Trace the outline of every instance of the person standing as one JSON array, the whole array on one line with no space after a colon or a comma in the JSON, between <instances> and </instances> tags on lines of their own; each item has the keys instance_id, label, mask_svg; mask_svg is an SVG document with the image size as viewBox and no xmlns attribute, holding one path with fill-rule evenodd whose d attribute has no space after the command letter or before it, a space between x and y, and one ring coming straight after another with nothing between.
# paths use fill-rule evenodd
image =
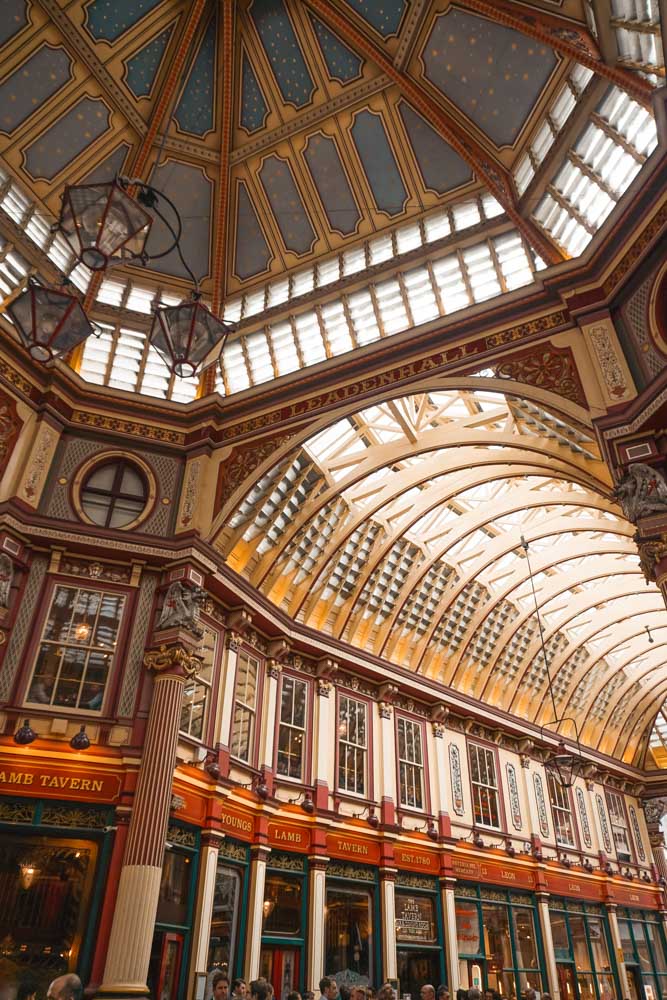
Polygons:
<instances>
[{"instance_id":1,"label":"person standing","mask_svg":"<svg viewBox=\"0 0 667 1000\"><path fill-rule=\"evenodd\" d=\"M435 1000L435 987L431 984L426 984L420 988L420 996L421 1000Z\"/></svg>"},{"instance_id":2,"label":"person standing","mask_svg":"<svg viewBox=\"0 0 667 1000\"><path fill-rule=\"evenodd\" d=\"M329 977L324 977L320 980L319 985L322 1000L335 1000L339 993L338 986L335 980Z\"/></svg>"},{"instance_id":3,"label":"person standing","mask_svg":"<svg viewBox=\"0 0 667 1000\"><path fill-rule=\"evenodd\" d=\"M229 1000L229 980L227 974L221 971L219 971L214 974L212 981L212 1000Z\"/></svg>"},{"instance_id":4,"label":"person standing","mask_svg":"<svg viewBox=\"0 0 667 1000\"><path fill-rule=\"evenodd\" d=\"M76 974L70 973L56 978L50 985L47 994L46 1000L83 1000L83 986L80 979Z\"/></svg>"}]
</instances>

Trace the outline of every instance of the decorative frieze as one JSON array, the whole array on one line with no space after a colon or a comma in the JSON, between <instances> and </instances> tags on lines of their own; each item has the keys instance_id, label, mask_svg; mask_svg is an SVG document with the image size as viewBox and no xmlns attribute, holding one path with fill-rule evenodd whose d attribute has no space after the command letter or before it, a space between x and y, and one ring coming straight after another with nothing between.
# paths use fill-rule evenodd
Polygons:
<instances>
[{"instance_id":1,"label":"decorative frieze","mask_svg":"<svg viewBox=\"0 0 667 1000\"><path fill-rule=\"evenodd\" d=\"M543 838L549 838L549 825L542 776L538 773L533 773L533 779L537 809L540 834Z\"/></svg>"},{"instance_id":2,"label":"decorative frieze","mask_svg":"<svg viewBox=\"0 0 667 1000\"><path fill-rule=\"evenodd\" d=\"M595 793L595 799L600 825L604 848L607 854L611 855L612 851L612 845L609 827L607 820L606 811L602 797L599 793Z\"/></svg>"},{"instance_id":3,"label":"decorative frieze","mask_svg":"<svg viewBox=\"0 0 667 1000\"><path fill-rule=\"evenodd\" d=\"M508 787L510 812L511 819L515 830L521 830L522 826L522 819L516 770L514 764L507 762L506 767L507 783Z\"/></svg>"},{"instance_id":4,"label":"decorative frieze","mask_svg":"<svg viewBox=\"0 0 667 1000\"><path fill-rule=\"evenodd\" d=\"M637 856L641 862L646 862L646 854L644 846L637 814L634 806L630 805L629 810L630 819L631 823L637 851Z\"/></svg>"},{"instance_id":5,"label":"decorative frieze","mask_svg":"<svg viewBox=\"0 0 667 1000\"><path fill-rule=\"evenodd\" d=\"M592 840L584 794L582 789L577 786L575 790L575 794L580 822L580 828L584 845L588 848L592 848Z\"/></svg>"},{"instance_id":6,"label":"decorative frieze","mask_svg":"<svg viewBox=\"0 0 667 1000\"><path fill-rule=\"evenodd\" d=\"M449 748L449 755L450 771L452 794L452 807L455 813L461 817L464 813L464 802L460 752L458 747L455 743L450 743Z\"/></svg>"}]
</instances>

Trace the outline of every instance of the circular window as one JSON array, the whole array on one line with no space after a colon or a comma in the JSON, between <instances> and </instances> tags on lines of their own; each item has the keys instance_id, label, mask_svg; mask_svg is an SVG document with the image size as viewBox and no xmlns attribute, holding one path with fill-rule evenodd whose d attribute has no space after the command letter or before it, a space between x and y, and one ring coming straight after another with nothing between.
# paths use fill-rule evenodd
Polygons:
<instances>
[{"instance_id":1,"label":"circular window","mask_svg":"<svg viewBox=\"0 0 667 1000\"><path fill-rule=\"evenodd\" d=\"M109 528L123 528L137 521L146 508L149 490L145 475L137 465L123 458L114 459L95 466L83 479L80 492L80 502L82 511L88 520L97 525Z\"/></svg>"}]
</instances>

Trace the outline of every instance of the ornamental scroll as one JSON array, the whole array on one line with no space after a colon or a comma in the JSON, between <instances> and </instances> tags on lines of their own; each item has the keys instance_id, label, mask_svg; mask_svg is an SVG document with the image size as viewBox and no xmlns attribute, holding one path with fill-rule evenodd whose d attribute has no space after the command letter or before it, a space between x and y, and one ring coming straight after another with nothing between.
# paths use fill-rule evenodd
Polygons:
<instances>
[{"instance_id":1,"label":"ornamental scroll","mask_svg":"<svg viewBox=\"0 0 667 1000\"><path fill-rule=\"evenodd\" d=\"M639 860L642 862L646 862L646 855L637 814L635 808L631 805L629 808L629 812Z\"/></svg>"},{"instance_id":2,"label":"ornamental scroll","mask_svg":"<svg viewBox=\"0 0 667 1000\"><path fill-rule=\"evenodd\" d=\"M607 854L611 855L612 851L612 846L609 828L607 821L606 813L603 800L600 794L596 793L595 797L598 813L604 846Z\"/></svg>"},{"instance_id":3,"label":"ornamental scroll","mask_svg":"<svg viewBox=\"0 0 667 1000\"><path fill-rule=\"evenodd\" d=\"M508 762L506 765L506 771L509 794L509 800L512 823L516 830L521 830L522 826L522 820L518 787L516 772L514 765Z\"/></svg>"},{"instance_id":4,"label":"ornamental scroll","mask_svg":"<svg viewBox=\"0 0 667 1000\"><path fill-rule=\"evenodd\" d=\"M534 773L533 778L540 830L541 837L548 838L549 834L549 825L542 779L540 774Z\"/></svg>"},{"instance_id":5,"label":"ornamental scroll","mask_svg":"<svg viewBox=\"0 0 667 1000\"><path fill-rule=\"evenodd\" d=\"M587 848L592 848L592 840L591 833L583 791L580 787L576 787L575 792L580 820L581 831L584 844Z\"/></svg>"},{"instance_id":6,"label":"ornamental scroll","mask_svg":"<svg viewBox=\"0 0 667 1000\"><path fill-rule=\"evenodd\" d=\"M456 744L450 743L449 748L449 754L452 794L452 806L455 813L461 817L464 813L464 804L460 754L459 748Z\"/></svg>"}]
</instances>

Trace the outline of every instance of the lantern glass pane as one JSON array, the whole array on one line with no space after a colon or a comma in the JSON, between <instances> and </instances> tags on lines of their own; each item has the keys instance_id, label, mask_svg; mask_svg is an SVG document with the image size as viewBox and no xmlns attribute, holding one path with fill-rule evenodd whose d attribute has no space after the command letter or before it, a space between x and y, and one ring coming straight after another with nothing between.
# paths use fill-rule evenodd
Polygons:
<instances>
[{"instance_id":1,"label":"lantern glass pane","mask_svg":"<svg viewBox=\"0 0 667 1000\"><path fill-rule=\"evenodd\" d=\"M94 332L77 297L58 290L32 284L28 289L11 304L8 309L23 342L36 360L47 361L51 356L66 353Z\"/></svg>"},{"instance_id":2,"label":"lantern glass pane","mask_svg":"<svg viewBox=\"0 0 667 1000\"><path fill-rule=\"evenodd\" d=\"M151 218L138 203L115 183L75 186L66 189L61 220L61 226L75 253L92 269L103 269L114 259L134 257L142 253L151 222Z\"/></svg>"},{"instance_id":3,"label":"lantern glass pane","mask_svg":"<svg viewBox=\"0 0 667 1000\"><path fill-rule=\"evenodd\" d=\"M157 310L150 338L153 345L173 371L184 378L193 375L199 365L216 346L221 343L226 331L226 325L197 300Z\"/></svg>"}]
</instances>

